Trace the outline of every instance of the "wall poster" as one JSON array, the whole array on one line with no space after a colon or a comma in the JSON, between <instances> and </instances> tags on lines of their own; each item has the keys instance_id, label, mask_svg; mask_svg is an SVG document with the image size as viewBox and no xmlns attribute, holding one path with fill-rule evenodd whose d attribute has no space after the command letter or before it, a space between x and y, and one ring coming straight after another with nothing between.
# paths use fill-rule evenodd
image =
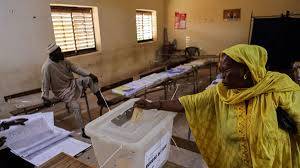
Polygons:
<instances>
[{"instance_id":1,"label":"wall poster","mask_svg":"<svg viewBox=\"0 0 300 168\"><path fill-rule=\"evenodd\" d=\"M241 16L241 9L227 9L223 11L223 17L224 21L236 21L240 20Z\"/></svg>"},{"instance_id":2,"label":"wall poster","mask_svg":"<svg viewBox=\"0 0 300 168\"><path fill-rule=\"evenodd\" d=\"M185 13L175 12L175 29L186 29L186 22L187 14Z\"/></svg>"}]
</instances>

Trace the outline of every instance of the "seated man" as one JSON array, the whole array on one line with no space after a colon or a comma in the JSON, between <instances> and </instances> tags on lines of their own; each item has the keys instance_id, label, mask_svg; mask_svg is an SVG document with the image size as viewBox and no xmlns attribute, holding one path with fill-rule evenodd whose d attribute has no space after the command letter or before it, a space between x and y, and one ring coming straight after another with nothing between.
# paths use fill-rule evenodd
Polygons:
<instances>
[{"instance_id":1,"label":"seated man","mask_svg":"<svg viewBox=\"0 0 300 168\"><path fill-rule=\"evenodd\" d=\"M97 101L98 105L106 104L98 86L98 78L91 73L75 65L69 61L64 59L64 55L61 50L61 48L54 43L53 43L48 46L49 59L46 60L42 68L42 94L41 96L46 106L50 106L52 104L49 100L49 90L51 89L54 95L62 101L68 104L66 105L72 113L74 113L76 119L79 123L82 131L82 136L86 137L84 130L84 126L81 114L80 105L77 99L80 98L83 89L90 88L97 98L99 100ZM74 78L73 72L81 76L79 79Z\"/></svg>"}]
</instances>

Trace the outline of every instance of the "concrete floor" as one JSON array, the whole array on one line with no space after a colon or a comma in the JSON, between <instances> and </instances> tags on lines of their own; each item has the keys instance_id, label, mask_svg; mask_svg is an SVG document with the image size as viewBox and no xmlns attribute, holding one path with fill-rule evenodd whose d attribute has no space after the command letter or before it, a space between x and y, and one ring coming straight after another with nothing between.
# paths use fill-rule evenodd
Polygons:
<instances>
[{"instance_id":1,"label":"concrete floor","mask_svg":"<svg viewBox=\"0 0 300 168\"><path fill-rule=\"evenodd\" d=\"M64 103L59 103L54 106L49 108L43 109L40 111L43 112L54 111L55 119L55 125L62 128L66 129L70 131L74 131L73 136L77 139L90 143L90 140L80 137L80 131L72 114L69 114L66 110ZM205 162L199 154L184 149L171 146L169 161L178 165L178 167L193 168L207 168ZM184 114L179 114L174 118L173 132L173 136L180 137L187 140L188 134L188 125ZM98 167L97 161L94 154L93 148L90 148L79 156L78 159L94 167ZM187 83L191 83L191 81L179 81L178 95L176 93L175 99L183 95L191 94L193 89L192 85L188 85ZM93 120L99 117L99 108L96 102L96 97L92 94L88 94L89 102ZM205 69L200 70L200 80L199 85L201 89L205 88L209 83L209 70ZM147 95L147 99L154 100L164 99L163 91L152 93ZM84 99L80 100L82 112L85 123L88 123L88 117L85 104ZM169 100L171 98L175 88L170 88L168 96ZM193 136L190 140L194 141ZM106 108L103 112L107 112ZM116 105L110 108L118 106Z\"/></svg>"}]
</instances>

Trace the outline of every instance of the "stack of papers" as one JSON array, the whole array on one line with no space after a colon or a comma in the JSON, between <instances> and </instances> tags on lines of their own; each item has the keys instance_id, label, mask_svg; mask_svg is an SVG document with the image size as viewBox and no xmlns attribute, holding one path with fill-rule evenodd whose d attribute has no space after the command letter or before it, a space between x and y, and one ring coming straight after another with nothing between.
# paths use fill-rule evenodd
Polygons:
<instances>
[{"instance_id":1,"label":"stack of papers","mask_svg":"<svg viewBox=\"0 0 300 168\"><path fill-rule=\"evenodd\" d=\"M145 87L146 89L146 85L140 82L139 81L140 80L134 81L127 84L125 85L133 89L125 91L121 94L128 97L138 92L139 91L144 89Z\"/></svg>"},{"instance_id":2,"label":"stack of papers","mask_svg":"<svg viewBox=\"0 0 300 168\"><path fill-rule=\"evenodd\" d=\"M191 69L193 68L190 66L178 66L176 67L171 69L167 71L168 73L168 77L175 77L177 76L185 73Z\"/></svg>"},{"instance_id":3,"label":"stack of papers","mask_svg":"<svg viewBox=\"0 0 300 168\"><path fill-rule=\"evenodd\" d=\"M183 65L189 65L194 67L195 66L202 66L210 62L209 61L208 59L199 59L194 61L193 61L189 63Z\"/></svg>"},{"instance_id":4,"label":"stack of papers","mask_svg":"<svg viewBox=\"0 0 300 168\"><path fill-rule=\"evenodd\" d=\"M193 67L202 66L212 61L209 59L200 59L195 61L182 65L176 67L164 72L156 73L147 76L138 80L134 81L131 82L122 86L112 89L112 92L121 95L128 97L129 97L144 89L160 83L164 81L169 78L173 78L183 74L191 70Z\"/></svg>"},{"instance_id":5,"label":"stack of papers","mask_svg":"<svg viewBox=\"0 0 300 168\"><path fill-rule=\"evenodd\" d=\"M54 121L53 112L47 113L39 113L31 115L27 115L12 117L9 120L20 118L26 118L29 120L25 122L25 126L14 126L7 130L0 132L0 137L3 136L7 137L5 145L10 148L12 152L28 161L34 165L39 166L53 157L62 152L64 152L72 156L74 156L79 153L91 146L91 145L74 139L69 137L71 132L65 130L54 126Z\"/></svg>"},{"instance_id":6,"label":"stack of papers","mask_svg":"<svg viewBox=\"0 0 300 168\"><path fill-rule=\"evenodd\" d=\"M34 153L52 144L69 136L70 132L66 131L62 129L55 129L53 126L51 129L43 118L37 118L26 122L26 126L20 126L12 128L12 129L2 133L0 134L4 134L7 139L7 146L17 155L25 158Z\"/></svg>"},{"instance_id":7,"label":"stack of papers","mask_svg":"<svg viewBox=\"0 0 300 168\"><path fill-rule=\"evenodd\" d=\"M121 94L121 95L125 93L123 92L129 91L134 89L132 88L127 85L123 85L118 87L114 89L113 88L113 92L117 94Z\"/></svg>"},{"instance_id":8,"label":"stack of papers","mask_svg":"<svg viewBox=\"0 0 300 168\"><path fill-rule=\"evenodd\" d=\"M168 78L168 73L164 72L160 72L162 73L154 73L152 74L135 81L133 81L129 83L122 86L116 88L112 90L112 92L118 94L129 97L144 89L160 83L164 81L164 80ZM131 88L130 89L126 89L127 88ZM122 88L126 88L124 89Z\"/></svg>"},{"instance_id":9,"label":"stack of papers","mask_svg":"<svg viewBox=\"0 0 300 168\"><path fill-rule=\"evenodd\" d=\"M163 81L168 78L168 75L164 72L160 72L162 73L156 73L152 74L140 79L139 81L145 85L146 87L150 87L156 84L158 84L162 82Z\"/></svg>"},{"instance_id":10,"label":"stack of papers","mask_svg":"<svg viewBox=\"0 0 300 168\"><path fill-rule=\"evenodd\" d=\"M222 82L223 78L222 80L222 75L220 74L219 73L216 77L216 79L212 81L210 85L206 87L206 89L210 88L216 85L221 82Z\"/></svg>"},{"instance_id":11,"label":"stack of papers","mask_svg":"<svg viewBox=\"0 0 300 168\"><path fill-rule=\"evenodd\" d=\"M129 83L119 87L112 89L113 94L114 93L128 97L129 97L146 88L152 87L153 86L159 84L169 78L178 76L192 69L192 66L188 66L183 65L176 67L169 70L165 72L155 73L152 74L135 81L133 81Z\"/></svg>"}]
</instances>

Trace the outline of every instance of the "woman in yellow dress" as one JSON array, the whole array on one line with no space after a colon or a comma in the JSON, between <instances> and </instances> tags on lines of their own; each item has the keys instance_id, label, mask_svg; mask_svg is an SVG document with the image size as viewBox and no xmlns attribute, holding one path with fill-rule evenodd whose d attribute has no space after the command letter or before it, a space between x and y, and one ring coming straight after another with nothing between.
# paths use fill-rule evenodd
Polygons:
<instances>
[{"instance_id":1,"label":"woman in yellow dress","mask_svg":"<svg viewBox=\"0 0 300 168\"><path fill-rule=\"evenodd\" d=\"M267 52L264 48L254 45L239 44L224 50L220 68L222 73L223 81L215 86L208 89L200 93L181 97L178 100L149 102L141 100L136 103L136 106L146 109L150 109L154 108L164 110L185 113L194 138L195 137L197 145L204 159L209 167L224 168L240 168L244 167L263 168L300 168L300 153L299 146L300 140L299 136L300 126L300 87L290 79L287 75L275 72L267 71L265 67L267 60ZM283 122L289 120L293 127L284 128L280 126L282 115L278 115L278 109L283 109L288 116Z\"/></svg>"}]
</instances>

